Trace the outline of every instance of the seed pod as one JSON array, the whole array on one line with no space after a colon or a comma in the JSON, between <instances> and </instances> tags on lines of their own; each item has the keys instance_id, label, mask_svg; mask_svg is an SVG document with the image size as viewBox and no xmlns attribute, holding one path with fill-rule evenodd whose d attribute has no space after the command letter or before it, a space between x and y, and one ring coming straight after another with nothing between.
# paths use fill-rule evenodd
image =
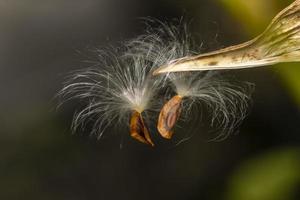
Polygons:
<instances>
[{"instance_id":1,"label":"seed pod","mask_svg":"<svg viewBox=\"0 0 300 200\"><path fill-rule=\"evenodd\" d=\"M163 106L163 107L160 112L158 122L157 128L162 137L166 138L167 139L171 139L172 136L174 132L174 127L180 115L181 111L182 97L178 95L177 95L173 97Z\"/></svg>"},{"instance_id":2,"label":"seed pod","mask_svg":"<svg viewBox=\"0 0 300 200\"><path fill-rule=\"evenodd\" d=\"M165 73L169 72L190 71L215 70L228 69L236 69L256 67L270 65L283 62L293 62L300 61L300 0L297 0L282 11L273 19L271 23L263 33L257 37L245 43L229 47L213 52L192 56L185 57L171 61L165 65L158 68L153 74Z\"/></svg>"},{"instance_id":3,"label":"seed pod","mask_svg":"<svg viewBox=\"0 0 300 200\"><path fill-rule=\"evenodd\" d=\"M151 139L150 136L148 129L142 118L141 113L137 112L138 111L133 111L130 121L130 133L131 137L143 143L148 144L152 146L154 146L154 144Z\"/></svg>"}]
</instances>

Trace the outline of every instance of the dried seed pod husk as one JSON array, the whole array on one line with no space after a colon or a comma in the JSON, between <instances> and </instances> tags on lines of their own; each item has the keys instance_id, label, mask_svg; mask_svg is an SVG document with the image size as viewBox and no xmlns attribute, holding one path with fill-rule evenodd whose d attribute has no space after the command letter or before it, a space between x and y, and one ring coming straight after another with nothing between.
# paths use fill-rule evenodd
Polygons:
<instances>
[{"instance_id":1,"label":"dried seed pod husk","mask_svg":"<svg viewBox=\"0 0 300 200\"><path fill-rule=\"evenodd\" d=\"M180 58L169 62L165 65L158 68L153 74L165 73L169 72L190 71L212 70L233 69L249 68L254 67L265 66L283 62L295 62L300 61L300 0L297 0L282 11L273 19L271 23L263 33L254 39L244 43L208 53Z\"/></svg>"},{"instance_id":2,"label":"dried seed pod husk","mask_svg":"<svg viewBox=\"0 0 300 200\"><path fill-rule=\"evenodd\" d=\"M153 146L154 146L154 144L151 139L148 128L147 127L142 117L141 113L137 112L138 111L133 111L130 120L130 133L131 137L145 144L147 144Z\"/></svg>"},{"instance_id":3,"label":"dried seed pod husk","mask_svg":"<svg viewBox=\"0 0 300 200\"><path fill-rule=\"evenodd\" d=\"M178 95L177 95L173 97L166 103L165 103L160 112L158 120L157 128L162 137L166 138L167 139L171 139L172 136L174 132L174 128L179 117L181 112L182 106L182 97Z\"/></svg>"}]
</instances>

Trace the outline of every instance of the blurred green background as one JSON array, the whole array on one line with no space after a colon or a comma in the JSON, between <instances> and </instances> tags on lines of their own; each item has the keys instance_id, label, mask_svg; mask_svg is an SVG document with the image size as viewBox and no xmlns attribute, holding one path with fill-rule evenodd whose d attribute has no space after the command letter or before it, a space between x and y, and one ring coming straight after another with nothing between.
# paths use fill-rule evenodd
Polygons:
<instances>
[{"instance_id":1,"label":"blurred green background","mask_svg":"<svg viewBox=\"0 0 300 200\"><path fill-rule=\"evenodd\" d=\"M55 111L54 95L60 89L66 73L84 66L82 62L89 57L85 50L90 48L112 44L118 41L134 37L143 32L144 25L137 18L150 16L165 21L185 15L187 19L192 19L192 30L204 52L246 41L261 33L275 15L292 1L285 0L142 0L87 0L83 1L51 0L38 1L32 0L0 0L0 120L0 199L70 199L74 200L95 199L169 199L234 200L300 200L300 110L300 63L285 64L261 68L238 70L231 72L237 79L252 82L256 85L251 112L241 126L240 131L221 142L208 142L205 132L196 131L192 139L177 146L173 143L159 141L155 150L132 141L124 130L111 130L107 137L99 141L88 136L88 131L72 135L69 130L73 112L79 102L66 106L63 110ZM184 134L184 130L179 130L177 135Z\"/></svg>"}]
</instances>

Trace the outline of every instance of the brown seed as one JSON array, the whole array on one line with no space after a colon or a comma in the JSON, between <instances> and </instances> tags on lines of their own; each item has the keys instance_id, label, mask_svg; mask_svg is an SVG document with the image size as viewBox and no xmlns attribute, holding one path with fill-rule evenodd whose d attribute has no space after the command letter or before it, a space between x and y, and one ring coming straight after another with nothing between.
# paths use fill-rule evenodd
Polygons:
<instances>
[{"instance_id":1,"label":"brown seed","mask_svg":"<svg viewBox=\"0 0 300 200\"><path fill-rule=\"evenodd\" d=\"M133 111L130 121L130 133L131 137L143 143L148 144L152 146L154 146L154 144L151 139L150 136L148 129L145 124L141 115L142 114L136 111Z\"/></svg>"},{"instance_id":2,"label":"brown seed","mask_svg":"<svg viewBox=\"0 0 300 200\"><path fill-rule=\"evenodd\" d=\"M163 106L163 107L160 112L158 121L157 128L162 137L166 138L167 139L171 139L172 136L174 132L174 127L180 115L181 111L182 96L177 95L173 97Z\"/></svg>"}]
</instances>

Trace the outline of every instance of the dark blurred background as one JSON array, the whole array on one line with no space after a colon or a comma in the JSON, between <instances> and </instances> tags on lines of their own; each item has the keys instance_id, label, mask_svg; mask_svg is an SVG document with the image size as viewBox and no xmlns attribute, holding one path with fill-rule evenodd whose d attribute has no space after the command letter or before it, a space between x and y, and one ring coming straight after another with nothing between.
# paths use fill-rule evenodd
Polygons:
<instances>
[{"instance_id":1,"label":"dark blurred background","mask_svg":"<svg viewBox=\"0 0 300 200\"><path fill-rule=\"evenodd\" d=\"M239 132L220 142L209 142L200 130L189 140L177 146L166 142L161 142L153 149L133 141L124 130L116 131L104 139L99 141L85 133L71 134L69 129L76 104L71 104L55 112L56 102L53 98L62 85L65 76L69 71L82 68L82 61L86 59L86 49L103 46L134 37L143 32L144 25L139 18L150 16L166 21L183 16L192 20L192 29L197 39L203 43L203 52L216 49L248 40L263 30L275 14L292 2L287 0L181 0L87 0L83 1L55 0L38 1L34 0L0 0L0 184L0 199L63 199L81 200L90 199L146 199L196 199L209 200L213 199L244 200L293 200L300 199L300 134L299 126L300 118L300 72L299 63L235 71L231 73L240 80L252 82L256 85L250 114L242 124Z\"/></svg>"}]
</instances>

